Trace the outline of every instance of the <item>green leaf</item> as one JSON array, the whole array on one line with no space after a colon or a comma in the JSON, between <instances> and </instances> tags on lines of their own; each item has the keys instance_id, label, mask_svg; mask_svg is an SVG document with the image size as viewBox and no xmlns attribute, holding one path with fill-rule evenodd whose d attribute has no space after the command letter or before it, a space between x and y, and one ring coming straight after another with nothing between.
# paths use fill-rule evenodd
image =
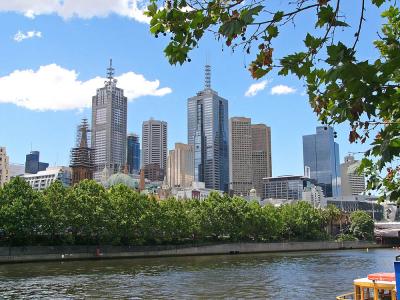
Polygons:
<instances>
[{"instance_id":1,"label":"green leaf","mask_svg":"<svg viewBox=\"0 0 400 300\"><path fill-rule=\"evenodd\" d=\"M332 22L334 18L335 15L332 6L329 5L325 7L320 7L320 11L318 13L318 20L316 24L317 27L322 27L326 24L328 24Z\"/></svg>"},{"instance_id":2,"label":"green leaf","mask_svg":"<svg viewBox=\"0 0 400 300\"><path fill-rule=\"evenodd\" d=\"M282 11L278 11L274 14L273 19L273 21L276 22L280 22L282 19L284 15L284 12Z\"/></svg>"},{"instance_id":3,"label":"green leaf","mask_svg":"<svg viewBox=\"0 0 400 300\"><path fill-rule=\"evenodd\" d=\"M273 25L272 25L267 28L267 32L269 36L269 40L271 40L273 38L277 37L279 32L277 27Z\"/></svg>"},{"instance_id":4,"label":"green leaf","mask_svg":"<svg viewBox=\"0 0 400 300\"><path fill-rule=\"evenodd\" d=\"M235 35L241 34L242 26L243 25L241 21L237 19L233 19L223 24L222 25L219 29L219 32L226 37L231 38Z\"/></svg>"},{"instance_id":5,"label":"green leaf","mask_svg":"<svg viewBox=\"0 0 400 300\"><path fill-rule=\"evenodd\" d=\"M316 38L312 36L308 33L304 41L305 44L308 48L313 49L317 49L323 42L324 41L323 38Z\"/></svg>"},{"instance_id":6,"label":"green leaf","mask_svg":"<svg viewBox=\"0 0 400 300\"><path fill-rule=\"evenodd\" d=\"M374 4L378 7L379 7L386 1L384 0L372 0L373 5Z\"/></svg>"},{"instance_id":7,"label":"green leaf","mask_svg":"<svg viewBox=\"0 0 400 300\"><path fill-rule=\"evenodd\" d=\"M253 23L254 19L254 16L258 15L262 10L265 7L261 5L259 5L249 9L243 9L240 14L240 18L243 22L243 23L247 25Z\"/></svg>"}]
</instances>

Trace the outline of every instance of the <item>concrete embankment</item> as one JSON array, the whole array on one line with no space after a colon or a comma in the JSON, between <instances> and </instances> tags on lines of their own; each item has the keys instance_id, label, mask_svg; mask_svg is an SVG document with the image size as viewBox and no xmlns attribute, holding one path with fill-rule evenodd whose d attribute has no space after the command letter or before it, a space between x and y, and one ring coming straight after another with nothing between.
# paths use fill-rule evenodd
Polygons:
<instances>
[{"instance_id":1,"label":"concrete embankment","mask_svg":"<svg viewBox=\"0 0 400 300\"><path fill-rule=\"evenodd\" d=\"M351 241L341 242L322 241L318 242L292 242L270 243L234 243L195 245L141 246L102 246L98 247L94 246L40 246L18 247L0 247L0 263L13 263L24 262L47 261L82 260L89 259L135 258L154 257L210 255L233 254L260 253L277 252L310 251L332 250L355 249L381 248L386 246L371 242Z\"/></svg>"}]
</instances>

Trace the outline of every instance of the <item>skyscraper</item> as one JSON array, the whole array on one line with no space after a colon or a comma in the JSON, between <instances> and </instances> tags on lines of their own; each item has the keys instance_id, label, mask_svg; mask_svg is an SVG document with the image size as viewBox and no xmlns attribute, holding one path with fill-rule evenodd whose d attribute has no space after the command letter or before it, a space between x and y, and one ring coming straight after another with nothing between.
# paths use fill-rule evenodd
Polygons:
<instances>
[{"instance_id":1,"label":"skyscraper","mask_svg":"<svg viewBox=\"0 0 400 300\"><path fill-rule=\"evenodd\" d=\"M317 185L321 186L326 197L335 197L341 195L339 158L339 145L334 140L334 133L333 128L326 126L320 126L316 128L316 134L307 135L303 136L303 155L304 167L310 167L310 178L316 180Z\"/></svg>"},{"instance_id":2,"label":"skyscraper","mask_svg":"<svg viewBox=\"0 0 400 300\"><path fill-rule=\"evenodd\" d=\"M169 151L167 162L167 170L166 174L167 184L171 187L190 187L194 179L194 156L193 147L189 145L180 143L175 143L175 149Z\"/></svg>"},{"instance_id":3,"label":"skyscraper","mask_svg":"<svg viewBox=\"0 0 400 300\"><path fill-rule=\"evenodd\" d=\"M31 151L30 153L26 155L25 168L25 173L31 174L35 174L39 172L40 171L44 171L49 165L48 163L40 162L39 160L40 156L40 152L38 151Z\"/></svg>"},{"instance_id":4,"label":"skyscraper","mask_svg":"<svg viewBox=\"0 0 400 300\"><path fill-rule=\"evenodd\" d=\"M229 169L230 173L230 189L234 194L239 195L248 196L253 187L256 191L257 196L264 197L264 185L263 178L272 177L271 150L271 128L263 124L251 124L251 118L236 117L230 118L230 127L229 131L230 135L229 148L230 165Z\"/></svg>"},{"instance_id":5,"label":"skyscraper","mask_svg":"<svg viewBox=\"0 0 400 300\"><path fill-rule=\"evenodd\" d=\"M150 168L152 170L151 173L155 173L155 168L157 165L160 169L160 173L158 180L162 180L163 175L165 174L167 158L167 122L151 119L142 123L142 165L145 170L145 174L147 175L146 168ZM151 180L153 179L147 178Z\"/></svg>"},{"instance_id":6,"label":"skyscraper","mask_svg":"<svg viewBox=\"0 0 400 300\"><path fill-rule=\"evenodd\" d=\"M139 137L137 134L131 133L132 134L128 134L127 141L127 164L129 169L129 173L139 173L140 167L140 144Z\"/></svg>"},{"instance_id":7,"label":"skyscraper","mask_svg":"<svg viewBox=\"0 0 400 300\"><path fill-rule=\"evenodd\" d=\"M9 157L7 156L6 149L5 147L0 147L0 187L1 187L6 183L9 181Z\"/></svg>"},{"instance_id":8,"label":"skyscraper","mask_svg":"<svg viewBox=\"0 0 400 300\"><path fill-rule=\"evenodd\" d=\"M354 159L355 156L349 155L344 158L345 162L340 165L341 171L341 180L342 196L347 196L358 195L364 193L366 188L365 183L365 176L358 173L358 169L360 165L360 161Z\"/></svg>"},{"instance_id":9,"label":"skyscraper","mask_svg":"<svg viewBox=\"0 0 400 300\"><path fill-rule=\"evenodd\" d=\"M90 142L89 133L90 132L89 125L87 119L83 119L77 130L76 147L71 149L71 158L70 165L72 172L72 184L75 184L85 179L93 179L94 159L94 155L93 150L90 146Z\"/></svg>"},{"instance_id":10,"label":"skyscraper","mask_svg":"<svg viewBox=\"0 0 400 300\"><path fill-rule=\"evenodd\" d=\"M122 89L116 87L117 81L114 77L114 69L112 66L112 60L110 60L110 65L108 69L107 76L104 87L97 89L96 95L92 97L92 146L95 150L95 162L94 179L100 181L105 179L110 175L118 172L122 169L126 162L127 142L127 100Z\"/></svg>"},{"instance_id":11,"label":"skyscraper","mask_svg":"<svg viewBox=\"0 0 400 300\"><path fill-rule=\"evenodd\" d=\"M247 196L253 187L252 160L252 140L251 119L242 117L231 117L229 124L229 162L230 186L229 188L234 194L239 195Z\"/></svg>"},{"instance_id":12,"label":"skyscraper","mask_svg":"<svg viewBox=\"0 0 400 300\"><path fill-rule=\"evenodd\" d=\"M271 141L271 128L263 124L251 124L252 146L252 174L253 186L256 190L258 196L265 198L265 192L263 178L272 177L272 164Z\"/></svg>"},{"instance_id":13,"label":"skyscraper","mask_svg":"<svg viewBox=\"0 0 400 300\"><path fill-rule=\"evenodd\" d=\"M194 150L194 173L195 181L204 182L206 188L228 191L229 185L229 165L228 142L228 101L218 95L218 93L211 88L211 69L209 65L205 66L205 88L195 96L188 99L188 144L193 146Z\"/></svg>"}]
</instances>

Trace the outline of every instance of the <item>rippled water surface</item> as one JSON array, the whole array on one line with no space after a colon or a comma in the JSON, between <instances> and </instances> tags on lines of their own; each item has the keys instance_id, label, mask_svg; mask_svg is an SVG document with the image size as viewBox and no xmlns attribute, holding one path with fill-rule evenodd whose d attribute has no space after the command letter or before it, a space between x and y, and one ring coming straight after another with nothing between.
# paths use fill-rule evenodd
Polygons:
<instances>
[{"instance_id":1,"label":"rippled water surface","mask_svg":"<svg viewBox=\"0 0 400 300\"><path fill-rule=\"evenodd\" d=\"M39 263L0 265L0 299L86 299L90 298L109 299L195 299L224 298L257 299L335 299L335 296L352 290L352 280L357 277L363 277L372 272L393 272L393 259L400 252L390 249L381 249L377 250L357 250L271 254L214 256L110 260Z\"/></svg>"}]
</instances>

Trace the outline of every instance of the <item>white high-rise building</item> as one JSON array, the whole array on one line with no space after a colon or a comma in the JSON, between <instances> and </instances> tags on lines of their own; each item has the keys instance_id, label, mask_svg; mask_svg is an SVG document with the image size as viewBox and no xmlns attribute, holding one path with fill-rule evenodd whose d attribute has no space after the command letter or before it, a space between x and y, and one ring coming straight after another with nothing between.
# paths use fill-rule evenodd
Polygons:
<instances>
[{"instance_id":1,"label":"white high-rise building","mask_svg":"<svg viewBox=\"0 0 400 300\"><path fill-rule=\"evenodd\" d=\"M360 161L354 159L354 156L350 155L345 157L345 162L340 165L341 171L341 175L342 195L344 196L359 195L365 192L366 187L365 184L365 176L358 173L358 169L360 165Z\"/></svg>"},{"instance_id":2,"label":"white high-rise building","mask_svg":"<svg viewBox=\"0 0 400 300\"><path fill-rule=\"evenodd\" d=\"M142 123L142 163L143 169L150 165L158 165L164 173L166 169L167 159L167 122L151 119Z\"/></svg>"},{"instance_id":3,"label":"white high-rise building","mask_svg":"<svg viewBox=\"0 0 400 300\"><path fill-rule=\"evenodd\" d=\"M95 153L94 166L95 164L94 179L98 181L104 180L107 178L102 178L105 173L108 176L121 171L126 163L127 143L127 100L122 89L116 87L117 81L114 77L114 70L111 59L108 71L108 79L105 83L104 87L97 89L96 96L92 97L92 143L91 147L94 148Z\"/></svg>"},{"instance_id":4,"label":"white high-rise building","mask_svg":"<svg viewBox=\"0 0 400 300\"><path fill-rule=\"evenodd\" d=\"M167 162L166 182L169 187L183 187L181 188L191 187L194 180L194 154L193 147L190 145L179 143L175 143L175 149L169 151Z\"/></svg>"},{"instance_id":5,"label":"white high-rise building","mask_svg":"<svg viewBox=\"0 0 400 300\"><path fill-rule=\"evenodd\" d=\"M7 156L6 149L5 147L0 147L0 187L1 187L6 183L9 181L9 157Z\"/></svg>"}]
</instances>

